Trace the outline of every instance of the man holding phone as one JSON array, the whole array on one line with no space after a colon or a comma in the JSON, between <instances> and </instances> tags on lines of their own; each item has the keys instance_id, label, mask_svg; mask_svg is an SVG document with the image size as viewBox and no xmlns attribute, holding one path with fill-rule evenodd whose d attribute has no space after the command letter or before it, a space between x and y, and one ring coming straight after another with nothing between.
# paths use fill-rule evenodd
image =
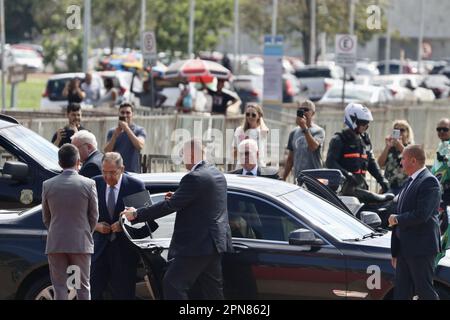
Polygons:
<instances>
[{"instance_id":1,"label":"man holding phone","mask_svg":"<svg viewBox=\"0 0 450 320\"><path fill-rule=\"evenodd\" d=\"M71 137L77 132L83 130L87 130L81 126L81 116L82 116L80 104L76 103L71 103L67 106L66 115L69 123L63 128L59 128L53 136L51 141L55 146L60 147L65 144L71 143Z\"/></svg>"},{"instance_id":2,"label":"man holding phone","mask_svg":"<svg viewBox=\"0 0 450 320\"><path fill-rule=\"evenodd\" d=\"M133 107L131 103L127 102L120 105L119 112L118 126L109 130L107 136L107 143L104 149L105 153L110 152L117 152L122 156L125 168L126 171L130 172L141 173L140 152L144 147L146 136L147 135L145 129L133 123Z\"/></svg>"},{"instance_id":3,"label":"man holding phone","mask_svg":"<svg viewBox=\"0 0 450 320\"><path fill-rule=\"evenodd\" d=\"M311 100L306 100L298 105L296 121L298 127L292 131L289 137L287 148L289 152L286 161L285 169L283 175L283 180L286 180L294 165L294 173L296 179L301 171L309 169L317 169L322 167L321 149L325 138L325 130L313 122L313 118L315 114L315 105Z\"/></svg>"}]
</instances>

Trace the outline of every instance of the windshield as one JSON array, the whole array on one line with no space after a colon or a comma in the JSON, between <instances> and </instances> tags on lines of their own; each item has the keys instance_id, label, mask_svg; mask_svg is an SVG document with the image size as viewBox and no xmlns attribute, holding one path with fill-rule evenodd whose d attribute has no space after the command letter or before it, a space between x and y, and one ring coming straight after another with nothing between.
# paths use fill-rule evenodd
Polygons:
<instances>
[{"instance_id":1,"label":"windshield","mask_svg":"<svg viewBox=\"0 0 450 320\"><path fill-rule=\"evenodd\" d=\"M331 73L330 69L300 69L295 72L296 77L299 78L311 78L322 77L326 77L330 78L331 77Z\"/></svg>"},{"instance_id":2,"label":"windshield","mask_svg":"<svg viewBox=\"0 0 450 320\"><path fill-rule=\"evenodd\" d=\"M279 197L285 200L299 211L301 211L301 215L307 219L312 224L322 229L329 234L334 237L341 240L359 238L361 238L365 235L369 234L374 231L352 216L342 211L336 207L314 195L302 189L298 189Z\"/></svg>"},{"instance_id":3,"label":"windshield","mask_svg":"<svg viewBox=\"0 0 450 320\"><path fill-rule=\"evenodd\" d=\"M40 58L38 55L38 54L31 50L14 50L12 51L13 55L17 58L24 59L33 59Z\"/></svg>"},{"instance_id":4,"label":"windshield","mask_svg":"<svg viewBox=\"0 0 450 320\"><path fill-rule=\"evenodd\" d=\"M15 145L21 150L32 157L37 162L44 167L50 170L57 172L62 170L58 163L58 148L39 135L23 126L16 125L11 127L5 128L0 131L0 135L1 135Z\"/></svg>"},{"instance_id":5,"label":"windshield","mask_svg":"<svg viewBox=\"0 0 450 320\"><path fill-rule=\"evenodd\" d=\"M371 101L371 100L373 93L372 91L364 90L357 90L349 88L346 88L345 94L345 98L348 99L360 101ZM342 88L332 88L327 95L327 97L331 99L342 98Z\"/></svg>"}]
</instances>

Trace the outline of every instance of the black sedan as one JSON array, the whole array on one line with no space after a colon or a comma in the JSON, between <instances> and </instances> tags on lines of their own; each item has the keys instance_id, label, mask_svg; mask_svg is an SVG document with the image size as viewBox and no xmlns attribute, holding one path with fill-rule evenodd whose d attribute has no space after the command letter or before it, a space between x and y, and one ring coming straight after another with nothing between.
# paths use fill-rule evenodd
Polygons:
<instances>
[{"instance_id":1,"label":"black sedan","mask_svg":"<svg viewBox=\"0 0 450 320\"><path fill-rule=\"evenodd\" d=\"M235 252L224 257L224 274L225 294L227 299L387 299L392 298L394 271L390 263L390 233L378 233L348 213L304 189L287 183L263 178L227 175L228 187L228 208ZM40 206L21 213L0 215L0 276L2 284L0 288L0 299L14 298L23 299L49 299L52 295L46 257L44 253L46 232L41 221ZM174 214L157 220L160 226L151 238L133 240L143 260L137 275L138 295L143 298L161 298L161 280L167 265L166 254L174 224ZM183 173L137 175L145 182L155 202L162 199L166 191L175 191ZM450 299L450 253L439 262L436 273L435 284L442 299Z\"/></svg>"}]
</instances>

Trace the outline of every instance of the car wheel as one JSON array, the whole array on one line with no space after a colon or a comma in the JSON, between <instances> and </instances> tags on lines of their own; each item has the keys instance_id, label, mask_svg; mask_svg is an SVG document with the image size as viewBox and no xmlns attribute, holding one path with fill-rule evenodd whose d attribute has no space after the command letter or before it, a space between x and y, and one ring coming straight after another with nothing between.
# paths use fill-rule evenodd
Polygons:
<instances>
[{"instance_id":1,"label":"car wheel","mask_svg":"<svg viewBox=\"0 0 450 320\"><path fill-rule=\"evenodd\" d=\"M29 287L24 297L25 300L54 300L54 289L51 282L49 275L45 275L35 279ZM68 300L76 300L76 291L72 289L69 292Z\"/></svg>"}]
</instances>

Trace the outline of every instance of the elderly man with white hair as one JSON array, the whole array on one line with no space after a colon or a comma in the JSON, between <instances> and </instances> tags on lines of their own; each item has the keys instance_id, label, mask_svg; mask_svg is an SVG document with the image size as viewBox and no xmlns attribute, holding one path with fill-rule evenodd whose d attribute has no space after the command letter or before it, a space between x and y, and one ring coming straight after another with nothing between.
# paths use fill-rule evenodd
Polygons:
<instances>
[{"instance_id":1,"label":"elderly man with white hair","mask_svg":"<svg viewBox=\"0 0 450 320\"><path fill-rule=\"evenodd\" d=\"M252 139L246 139L241 142L238 147L239 159L239 163L241 164L242 168L228 173L233 174L252 176L258 176L270 178L275 179L280 179L277 168L267 167L258 167L259 152L258 145L256 141Z\"/></svg>"},{"instance_id":2,"label":"elderly man with white hair","mask_svg":"<svg viewBox=\"0 0 450 320\"><path fill-rule=\"evenodd\" d=\"M102 175L102 164L103 154L97 150L98 144L95 135L90 132L86 130L81 130L74 134L71 138L72 144L78 148L80 155L80 159L82 163L82 166L79 172L80 175L90 178L100 175Z\"/></svg>"},{"instance_id":3,"label":"elderly man with white hair","mask_svg":"<svg viewBox=\"0 0 450 320\"><path fill-rule=\"evenodd\" d=\"M223 291L222 260L222 254L226 252L232 252L231 233L227 208L227 183L223 174L215 167L204 161L204 147L201 141L194 139L184 143L183 158L186 167L189 171L181 180L177 191L173 194L166 195L166 199L149 207L137 209L129 208L122 213L130 221L134 223L151 221L176 212L175 226L168 254L168 258L171 262L163 278L163 286L164 298L170 300L185 300L190 298L189 293L194 284L198 284L203 299L220 300L224 299Z\"/></svg>"}]
</instances>

